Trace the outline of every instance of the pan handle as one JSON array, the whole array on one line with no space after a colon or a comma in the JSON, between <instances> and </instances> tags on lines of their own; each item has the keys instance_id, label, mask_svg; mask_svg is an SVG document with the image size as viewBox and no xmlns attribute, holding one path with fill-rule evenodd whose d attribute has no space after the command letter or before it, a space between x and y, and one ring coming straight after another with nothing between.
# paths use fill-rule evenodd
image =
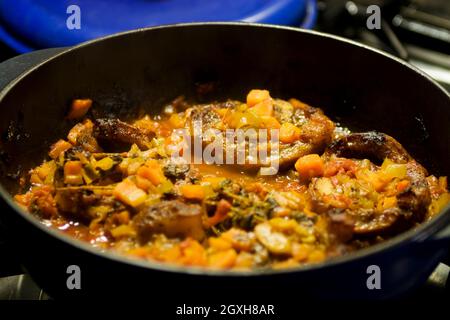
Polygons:
<instances>
[{"instance_id":1,"label":"pan handle","mask_svg":"<svg viewBox=\"0 0 450 320\"><path fill-rule=\"evenodd\" d=\"M65 50L67 48L51 48L49 49L45 49L32 52L15 57L0 63L0 90L2 89L21 74L30 68L38 64L52 56ZM0 277L15 275L23 273L16 257L13 246L7 241L7 226L0 220ZM2 213L6 210L10 210L5 203L1 202L0 205L0 213Z\"/></svg>"},{"instance_id":2,"label":"pan handle","mask_svg":"<svg viewBox=\"0 0 450 320\"><path fill-rule=\"evenodd\" d=\"M5 61L0 64L0 91L9 83L16 78L21 74L30 68L38 64L52 56L63 51L68 48L49 48L35 51L17 56Z\"/></svg>"}]
</instances>

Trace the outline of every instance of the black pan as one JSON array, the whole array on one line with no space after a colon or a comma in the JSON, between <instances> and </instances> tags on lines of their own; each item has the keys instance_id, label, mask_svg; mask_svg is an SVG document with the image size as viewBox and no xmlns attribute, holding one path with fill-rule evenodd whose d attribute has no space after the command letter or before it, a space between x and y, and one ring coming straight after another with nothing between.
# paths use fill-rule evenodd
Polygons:
<instances>
[{"instance_id":1,"label":"black pan","mask_svg":"<svg viewBox=\"0 0 450 320\"><path fill-rule=\"evenodd\" d=\"M17 189L16 174L41 162L50 144L67 131L71 124L64 119L70 101L76 97L92 97L98 110L127 119L140 107L144 107L151 113L159 112L158 108L181 94L195 100L207 100L233 98L241 99L250 88L268 88L275 97L297 97L314 106L320 107L335 120L357 131L379 130L395 137L433 174L450 176L449 155L450 99L448 93L426 75L397 58L357 43L330 35L284 27L234 23L200 23L142 29L103 38L64 50L22 74L0 92L1 171L1 195L8 209L1 212L18 260L45 291L55 298L122 296L130 296L143 293L145 297L178 295L191 300L199 296L211 300L225 293L227 297L282 297L287 290L295 289L296 295L336 297L390 297L402 294L422 284L446 253L450 237L448 225L450 218L449 207L433 220L381 244L324 263L283 271L227 272L184 268L134 260L108 252L103 252L54 230L48 229L30 215L20 210L10 197ZM69 290L66 285L69 265L78 265L81 269L82 290ZM381 269L381 290L368 290L368 268L373 264ZM214 82L216 90L205 96L198 96L198 85Z\"/></svg>"}]
</instances>

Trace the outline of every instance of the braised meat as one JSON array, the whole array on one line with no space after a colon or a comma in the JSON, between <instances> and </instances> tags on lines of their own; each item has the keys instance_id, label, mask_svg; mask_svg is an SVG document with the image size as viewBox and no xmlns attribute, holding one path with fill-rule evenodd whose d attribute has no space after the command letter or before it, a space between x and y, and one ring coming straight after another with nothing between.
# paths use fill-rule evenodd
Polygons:
<instances>
[{"instance_id":1,"label":"braised meat","mask_svg":"<svg viewBox=\"0 0 450 320\"><path fill-rule=\"evenodd\" d=\"M144 243L151 239L151 235L162 233L169 237L190 237L197 240L201 240L204 236L204 232L202 222L202 212L201 207L197 204L187 204L179 200L166 200L142 209L133 219L133 223L136 229L139 240Z\"/></svg>"}]
</instances>

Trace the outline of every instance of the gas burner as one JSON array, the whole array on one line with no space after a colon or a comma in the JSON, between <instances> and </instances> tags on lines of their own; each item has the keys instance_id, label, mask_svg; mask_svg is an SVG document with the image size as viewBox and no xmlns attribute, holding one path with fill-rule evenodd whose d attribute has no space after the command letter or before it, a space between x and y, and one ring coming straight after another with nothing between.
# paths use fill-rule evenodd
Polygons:
<instances>
[{"instance_id":1,"label":"gas burner","mask_svg":"<svg viewBox=\"0 0 450 320\"><path fill-rule=\"evenodd\" d=\"M381 0L321 0L319 4L320 11L318 29L352 39L391 53L419 68L434 78L450 91L450 2L435 0L417 0L403 1ZM369 30L365 24L369 15L366 9L371 5L376 5L380 8L381 16L381 22L380 29Z\"/></svg>"}]
</instances>

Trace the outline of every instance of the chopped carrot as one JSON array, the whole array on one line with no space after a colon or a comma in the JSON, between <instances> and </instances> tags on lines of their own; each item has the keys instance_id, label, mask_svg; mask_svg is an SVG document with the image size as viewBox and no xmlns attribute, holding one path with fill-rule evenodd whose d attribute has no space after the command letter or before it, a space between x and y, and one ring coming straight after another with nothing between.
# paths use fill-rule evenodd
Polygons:
<instances>
[{"instance_id":1,"label":"chopped carrot","mask_svg":"<svg viewBox=\"0 0 450 320\"><path fill-rule=\"evenodd\" d=\"M67 161L64 167L64 174L67 175L72 175L81 174L82 166L81 161Z\"/></svg>"},{"instance_id":2,"label":"chopped carrot","mask_svg":"<svg viewBox=\"0 0 450 320\"><path fill-rule=\"evenodd\" d=\"M260 118L262 126L267 129L278 129L282 126L280 124L276 118L271 116L261 116Z\"/></svg>"},{"instance_id":3,"label":"chopped carrot","mask_svg":"<svg viewBox=\"0 0 450 320\"><path fill-rule=\"evenodd\" d=\"M27 208L31 203L33 194L31 193L33 192L28 192L24 194L18 194L14 196L14 199L18 204Z\"/></svg>"},{"instance_id":4,"label":"chopped carrot","mask_svg":"<svg viewBox=\"0 0 450 320\"><path fill-rule=\"evenodd\" d=\"M324 162L318 154L309 154L299 158L295 164L295 167L299 174L302 179L308 180L314 177L322 176L324 172Z\"/></svg>"},{"instance_id":5,"label":"chopped carrot","mask_svg":"<svg viewBox=\"0 0 450 320\"><path fill-rule=\"evenodd\" d=\"M256 116L258 117L267 116L272 116L273 112L273 103L271 99L267 99L257 104L250 108L248 112L252 113Z\"/></svg>"},{"instance_id":6,"label":"chopped carrot","mask_svg":"<svg viewBox=\"0 0 450 320\"><path fill-rule=\"evenodd\" d=\"M156 186L164 182L166 179L160 165L159 164L156 160L150 161L152 160L148 160L145 165L140 167L137 171L137 175L150 181Z\"/></svg>"},{"instance_id":7,"label":"chopped carrot","mask_svg":"<svg viewBox=\"0 0 450 320\"><path fill-rule=\"evenodd\" d=\"M233 249L229 249L225 251L220 251L210 255L208 261L209 266L213 267L214 268L229 268L233 267L235 263L237 258L237 254L235 250Z\"/></svg>"},{"instance_id":8,"label":"chopped carrot","mask_svg":"<svg viewBox=\"0 0 450 320\"><path fill-rule=\"evenodd\" d=\"M316 249L317 250L314 250L309 254L308 259L307 261L310 263L316 263L321 262L326 259L326 255L324 251Z\"/></svg>"},{"instance_id":9,"label":"chopped carrot","mask_svg":"<svg viewBox=\"0 0 450 320\"><path fill-rule=\"evenodd\" d=\"M69 119L78 119L83 117L88 111L92 105L92 100L90 99L74 99L72 102L71 109L67 117Z\"/></svg>"},{"instance_id":10,"label":"chopped carrot","mask_svg":"<svg viewBox=\"0 0 450 320\"><path fill-rule=\"evenodd\" d=\"M293 258L297 261L302 262L307 260L310 253L312 252L313 248L311 245L307 244L303 244L295 243L292 248L292 254Z\"/></svg>"},{"instance_id":11,"label":"chopped carrot","mask_svg":"<svg viewBox=\"0 0 450 320\"><path fill-rule=\"evenodd\" d=\"M160 259L163 261L172 262L176 262L181 256L181 251L179 246L177 245L174 246L166 250L164 250L160 253L159 258Z\"/></svg>"},{"instance_id":12,"label":"chopped carrot","mask_svg":"<svg viewBox=\"0 0 450 320\"><path fill-rule=\"evenodd\" d=\"M171 127L174 128L180 128L184 127L185 123L184 119L183 119L177 114L172 114L169 119L168 121Z\"/></svg>"},{"instance_id":13,"label":"chopped carrot","mask_svg":"<svg viewBox=\"0 0 450 320\"><path fill-rule=\"evenodd\" d=\"M254 260L253 255L247 252L243 251L239 253L236 259L235 266L235 267L243 269L247 269L251 268L254 264Z\"/></svg>"},{"instance_id":14,"label":"chopped carrot","mask_svg":"<svg viewBox=\"0 0 450 320\"><path fill-rule=\"evenodd\" d=\"M81 161L67 161L64 166L64 183L69 184L78 185L83 183L82 172L82 166Z\"/></svg>"},{"instance_id":15,"label":"chopped carrot","mask_svg":"<svg viewBox=\"0 0 450 320\"><path fill-rule=\"evenodd\" d=\"M300 139L301 132L300 128L299 128L291 123L286 122L281 125L279 134L279 138L281 142L286 143L292 143Z\"/></svg>"},{"instance_id":16,"label":"chopped carrot","mask_svg":"<svg viewBox=\"0 0 450 320\"><path fill-rule=\"evenodd\" d=\"M139 257L140 258L144 258L148 256L149 251L147 247L136 247L138 248L134 248L127 251L127 253L133 256Z\"/></svg>"},{"instance_id":17,"label":"chopped carrot","mask_svg":"<svg viewBox=\"0 0 450 320\"><path fill-rule=\"evenodd\" d=\"M136 177L136 186L141 189L147 192L153 185L153 183L149 180L138 175Z\"/></svg>"},{"instance_id":18,"label":"chopped carrot","mask_svg":"<svg viewBox=\"0 0 450 320\"><path fill-rule=\"evenodd\" d=\"M231 242L221 237L218 238L214 237L210 237L209 239L209 243L210 247L218 251L226 250L232 248L232 246Z\"/></svg>"},{"instance_id":19,"label":"chopped carrot","mask_svg":"<svg viewBox=\"0 0 450 320\"><path fill-rule=\"evenodd\" d=\"M213 226L219 223L225 219L232 206L231 205L227 200L223 199L221 199L217 205L216 211L212 217L208 218L208 223L207 221L208 226Z\"/></svg>"},{"instance_id":20,"label":"chopped carrot","mask_svg":"<svg viewBox=\"0 0 450 320\"><path fill-rule=\"evenodd\" d=\"M181 194L186 198L192 200L203 200L205 196L204 188L200 185L184 185L180 187Z\"/></svg>"},{"instance_id":21,"label":"chopped carrot","mask_svg":"<svg viewBox=\"0 0 450 320\"><path fill-rule=\"evenodd\" d=\"M397 184L396 188L398 192L404 192L402 191L406 190L410 183L408 180L402 180Z\"/></svg>"},{"instance_id":22,"label":"chopped carrot","mask_svg":"<svg viewBox=\"0 0 450 320\"><path fill-rule=\"evenodd\" d=\"M119 223L120 224L128 224L130 221L130 213L126 210L124 210L120 212L115 214L114 215L115 222Z\"/></svg>"},{"instance_id":23,"label":"chopped carrot","mask_svg":"<svg viewBox=\"0 0 450 320\"><path fill-rule=\"evenodd\" d=\"M55 159L59 157L59 155L67 150L72 147L72 144L62 139L61 139L56 142L56 143L52 145L49 152L49 156L53 159Z\"/></svg>"},{"instance_id":24,"label":"chopped carrot","mask_svg":"<svg viewBox=\"0 0 450 320\"><path fill-rule=\"evenodd\" d=\"M262 90L254 89L250 91L247 96L247 103L248 107L252 107L263 101L271 98L270 95L269 91L265 90Z\"/></svg>"},{"instance_id":25,"label":"chopped carrot","mask_svg":"<svg viewBox=\"0 0 450 320\"><path fill-rule=\"evenodd\" d=\"M207 260L206 259L206 253L204 247L197 241L191 238L188 238L182 242L180 246L182 252L182 256L179 260L180 263L187 265L206 265Z\"/></svg>"},{"instance_id":26,"label":"chopped carrot","mask_svg":"<svg viewBox=\"0 0 450 320\"><path fill-rule=\"evenodd\" d=\"M137 207L145 201L147 195L144 191L140 189L129 179L126 179L121 182L117 184L113 191L113 195L118 199L123 202L133 207Z\"/></svg>"}]
</instances>

